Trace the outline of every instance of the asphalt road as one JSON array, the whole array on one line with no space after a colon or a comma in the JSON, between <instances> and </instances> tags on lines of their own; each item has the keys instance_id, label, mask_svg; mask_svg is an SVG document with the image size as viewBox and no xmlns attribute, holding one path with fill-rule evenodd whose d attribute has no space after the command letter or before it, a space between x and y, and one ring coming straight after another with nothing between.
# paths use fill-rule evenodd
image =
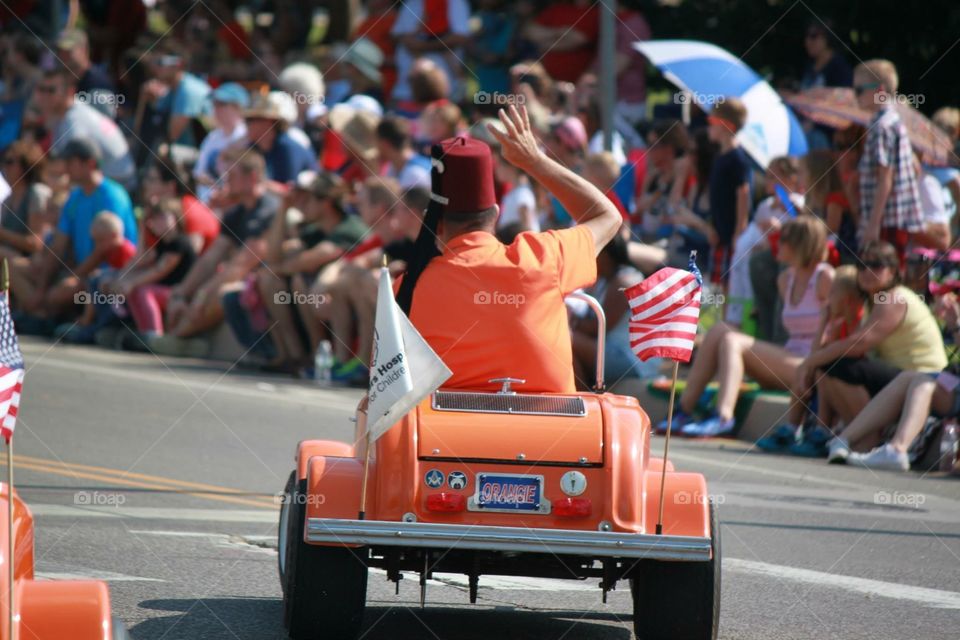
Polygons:
<instances>
[{"instance_id":1,"label":"asphalt road","mask_svg":"<svg viewBox=\"0 0 960 640\"><path fill-rule=\"evenodd\" d=\"M274 500L292 466L295 443L306 437L350 438L357 392L326 390L278 378L267 378L199 362L167 360L23 340L28 370L15 442L17 487L37 515L36 556L40 578L95 577L109 581L114 610L137 639L283 639L276 562L276 509ZM712 496L721 509L724 556L721 637L734 639L810 638L949 638L960 632L960 481L936 475L878 473L756 453L737 442L674 442L672 458L679 469L705 472ZM399 596L381 574L370 579L364 639L630 639L633 618L627 588L612 593L605 605L593 583L542 580L481 578L479 604L469 606L465 585L455 576L441 576L428 587L428 608L421 610L415 579L402 581Z\"/></svg>"}]
</instances>

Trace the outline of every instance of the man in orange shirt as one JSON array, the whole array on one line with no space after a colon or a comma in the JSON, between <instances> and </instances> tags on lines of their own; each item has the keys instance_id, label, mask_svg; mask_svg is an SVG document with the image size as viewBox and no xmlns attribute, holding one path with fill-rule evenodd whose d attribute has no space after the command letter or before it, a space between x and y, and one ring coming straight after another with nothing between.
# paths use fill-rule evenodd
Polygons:
<instances>
[{"instance_id":1,"label":"man in orange shirt","mask_svg":"<svg viewBox=\"0 0 960 640\"><path fill-rule=\"evenodd\" d=\"M533 135L525 109L510 107L509 113L499 112L504 131L490 129L501 145L504 158L544 185L576 219L579 225L569 229L520 234L511 245L504 245L493 235L498 214L493 183L493 162L489 146L477 140L460 137L446 140L434 147L432 208L441 210L435 238L437 253L423 265L412 267L401 284L398 301L420 333L453 372L445 387L493 391L501 386L490 379L507 376L526 380L521 391L575 392L571 344L564 297L576 289L592 284L596 278L596 256L620 229L622 218L612 203L594 186L544 155ZM418 239L419 248L430 248L425 236ZM433 233L426 220L421 234Z\"/></svg>"}]
</instances>

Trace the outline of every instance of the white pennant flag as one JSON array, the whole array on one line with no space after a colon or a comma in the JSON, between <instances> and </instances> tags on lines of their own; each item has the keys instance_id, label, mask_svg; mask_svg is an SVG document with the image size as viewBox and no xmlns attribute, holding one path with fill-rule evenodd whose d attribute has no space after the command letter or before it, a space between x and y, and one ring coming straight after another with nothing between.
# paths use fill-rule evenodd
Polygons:
<instances>
[{"instance_id":1,"label":"white pennant flag","mask_svg":"<svg viewBox=\"0 0 960 640\"><path fill-rule=\"evenodd\" d=\"M370 370L370 384L368 394L367 430L372 443L450 377L452 373L416 330L396 303L393 295L391 279L387 268L382 268L380 278L375 321L375 333Z\"/></svg>"}]
</instances>

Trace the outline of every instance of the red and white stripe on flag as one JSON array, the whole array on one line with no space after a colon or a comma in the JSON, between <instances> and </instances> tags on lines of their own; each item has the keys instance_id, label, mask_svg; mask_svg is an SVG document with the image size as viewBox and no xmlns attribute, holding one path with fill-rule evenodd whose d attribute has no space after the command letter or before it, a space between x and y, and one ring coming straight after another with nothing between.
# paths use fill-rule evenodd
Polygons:
<instances>
[{"instance_id":1,"label":"red and white stripe on flag","mask_svg":"<svg viewBox=\"0 0 960 640\"><path fill-rule=\"evenodd\" d=\"M643 362L653 357L663 357L685 362L691 359L699 316L701 295L701 283L696 274L685 270L667 267L659 270L642 282L626 289L631 315L629 322L629 337L632 350Z\"/></svg>"},{"instance_id":2,"label":"red and white stripe on flag","mask_svg":"<svg viewBox=\"0 0 960 640\"><path fill-rule=\"evenodd\" d=\"M12 436L15 428L19 406L24 372L24 368L9 368L0 366L0 418L0 434L8 443Z\"/></svg>"}]
</instances>

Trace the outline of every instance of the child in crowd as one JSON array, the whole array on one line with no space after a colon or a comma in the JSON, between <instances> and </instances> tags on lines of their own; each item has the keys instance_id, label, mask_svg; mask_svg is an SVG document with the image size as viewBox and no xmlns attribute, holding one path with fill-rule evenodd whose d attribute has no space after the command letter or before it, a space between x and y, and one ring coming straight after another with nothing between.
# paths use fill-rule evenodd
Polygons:
<instances>
[{"instance_id":1,"label":"child in crowd","mask_svg":"<svg viewBox=\"0 0 960 640\"><path fill-rule=\"evenodd\" d=\"M801 183L807 186L806 199L806 209L816 215L825 222L830 232L830 237L836 248L841 264L855 264L857 260L857 216L844 189L838 160L831 151L824 149L812 151L805 156L800 167Z\"/></svg>"},{"instance_id":2,"label":"child in crowd","mask_svg":"<svg viewBox=\"0 0 960 640\"><path fill-rule=\"evenodd\" d=\"M728 279L735 239L746 229L749 220L751 164L735 136L747 121L747 109L741 101L734 97L727 97L715 105L708 119L710 140L717 143L720 149L714 160L710 175L710 218L718 240L713 248L712 281L724 287Z\"/></svg>"},{"instance_id":3,"label":"child in crowd","mask_svg":"<svg viewBox=\"0 0 960 640\"><path fill-rule=\"evenodd\" d=\"M623 203L614 190L620 176L621 167L617 162L613 154L605 151L587 156L584 165L584 178L599 189L604 192L620 213L624 223L629 224L630 220L630 215Z\"/></svg>"},{"instance_id":4,"label":"child in crowd","mask_svg":"<svg viewBox=\"0 0 960 640\"><path fill-rule=\"evenodd\" d=\"M144 222L145 228L158 239L154 247L146 252L137 262L105 288L124 297L135 322L138 330L148 347L151 339L164 334L163 317L172 286L178 284L190 270L197 256L193 245L180 228L178 221L181 211L180 202L176 199L167 199L155 206L148 208Z\"/></svg>"},{"instance_id":5,"label":"child in crowd","mask_svg":"<svg viewBox=\"0 0 960 640\"><path fill-rule=\"evenodd\" d=\"M785 222L803 210L804 200L799 181L800 168L797 159L783 156L773 159L768 166L765 182L767 197L757 205L752 221L736 239L734 246L734 259L730 269L728 297L725 309L725 317L728 324L740 328L748 323L753 311L754 292L751 281L749 256L752 252L770 246L769 235L778 231ZM772 280L776 280L776 273L771 273Z\"/></svg>"}]
</instances>

